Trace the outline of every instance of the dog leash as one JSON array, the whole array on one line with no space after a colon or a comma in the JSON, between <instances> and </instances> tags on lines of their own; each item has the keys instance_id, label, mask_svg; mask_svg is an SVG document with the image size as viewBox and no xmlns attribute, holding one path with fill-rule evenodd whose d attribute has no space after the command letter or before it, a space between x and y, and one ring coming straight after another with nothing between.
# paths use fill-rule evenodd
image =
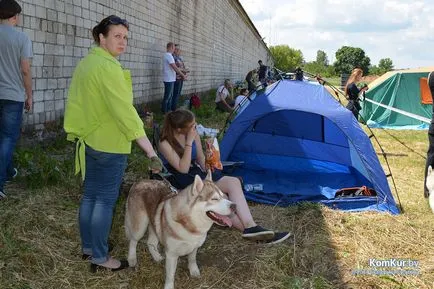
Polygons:
<instances>
[{"instance_id":1,"label":"dog leash","mask_svg":"<svg viewBox=\"0 0 434 289\"><path fill-rule=\"evenodd\" d=\"M166 172L154 173L150 172L150 179L162 181L166 186L170 189L171 193L167 195L167 196L163 198L163 201L170 199L178 195L178 190L168 181L166 177L171 175L170 173ZM163 169L165 169L164 166Z\"/></svg>"}]
</instances>

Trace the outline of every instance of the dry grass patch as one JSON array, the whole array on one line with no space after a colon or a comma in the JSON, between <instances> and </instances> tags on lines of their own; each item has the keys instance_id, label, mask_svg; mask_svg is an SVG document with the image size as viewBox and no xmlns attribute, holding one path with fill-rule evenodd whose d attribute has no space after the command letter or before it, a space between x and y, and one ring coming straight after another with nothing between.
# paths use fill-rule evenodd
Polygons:
<instances>
[{"instance_id":1,"label":"dry grass patch","mask_svg":"<svg viewBox=\"0 0 434 289\"><path fill-rule=\"evenodd\" d=\"M178 265L175 284L177 288L278 288L412 288L429 289L434 287L434 219L422 192L424 160L420 155L424 155L427 147L426 132L388 131L374 130L386 151L405 213L397 216L379 213L347 213L333 210L314 204L305 203L286 208L251 204L253 214L260 225L281 230L289 230L294 233L294 241L272 246L260 245L243 240L236 230L213 227L204 246L198 251L198 261L202 274L200 279L189 278L186 259L182 258ZM164 281L164 265L153 263L144 242L140 242L138 253L139 267L117 273L105 272L90 274L87 261L81 261L77 217L77 211L81 194L79 184L65 180L57 185L38 189L30 189L16 183L8 186L8 199L0 202L0 288L162 288ZM396 275L392 276L352 275L354 269L371 269L368 263L371 258L381 259L396 258L406 258L420 261L419 276ZM113 255L119 257L126 256L128 247L123 230L123 221L125 198L123 195L118 202L111 237L115 244ZM137 170L129 170L129 179L138 179L143 166L139 165ZM409 149L402 146L388 134L392 134L408 144ZM135 150L132 159L144 158L142 153Z\"/></svg>"}]
</instances>

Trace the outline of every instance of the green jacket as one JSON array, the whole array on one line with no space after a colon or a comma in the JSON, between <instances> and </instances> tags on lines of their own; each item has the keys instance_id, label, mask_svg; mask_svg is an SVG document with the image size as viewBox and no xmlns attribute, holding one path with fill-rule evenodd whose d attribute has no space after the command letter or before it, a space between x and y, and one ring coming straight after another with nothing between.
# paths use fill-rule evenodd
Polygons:
<instances>
[{"instance_id":1,"label":"green jacket","mask_svg":"<svg viewBox=\"0 0 434 289\"><path fill-rule=\"evenodd\" d=\"M103 152L129 154L131 150L131 142L145 135L143 123L133 105L132 79L129 70L123 70L119 61L102 48L97 47L92 49L88 55L80 61L74 72L69 90L65 112L64 125L68 140L77 142L76 146L75 169L76 174L81 170L83 180L85 175L85 143L96 150Z\"/></svg>"}]
</instances>

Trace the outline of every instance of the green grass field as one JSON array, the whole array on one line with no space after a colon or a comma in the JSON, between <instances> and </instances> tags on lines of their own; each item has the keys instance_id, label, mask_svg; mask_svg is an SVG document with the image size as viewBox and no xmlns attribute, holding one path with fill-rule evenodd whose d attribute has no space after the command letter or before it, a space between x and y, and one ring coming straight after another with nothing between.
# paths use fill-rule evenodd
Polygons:
<instances>
[{"instance_id":1,"label":"green grass field","mask_svg":"<svg viewBox=\"0 0 434 289\"><path fill-rule=\"evenodd\" d=\"M257 223L280 230L289 230L294 233L294 241L272 246L253 244L242 239L239 233L232 229L212 228L205 243L198 253L198 261L202 275L200 279L189 278L186 259L182 258L178 265L176 277L176 288L274 288L278 289L289 288L407 288L434 289L434 216L422 194L424 158L427 147L426 131L390 131L374 130L386 153L405 213L395 216L383 213L350 213L332 210L316 204L304 203L286 208L251 204L251 209ZM0 202L0 288L14 289L35 288L162 288L164 283L164 265L153 263L144 242L139 243L139 267L115 273L107 272L91 274L87 262L81 260L77 219L77 211L81 194L80 180L73 175L74 146L60 137L52 141L19 148L16 157L22 175L7 187L8 198ZM379 259L402 258L419 261L418 275L353 275L355 269L373 269L368 265L371 258ZM111 237L115 245L113 256L125 257L128 249L123 227L125 195L121 195L117 206ZM147 160L134 144L125 179L124 192L134 180L147 177ZM208 127L222 128L227 114L214 112L211 95L202 99L202 107L196 113L198 122ZM396 138L405 143L408 147L401 145ZM161 121L161 115L156 115L155 119Z\"/></svg>"}]
</instances>

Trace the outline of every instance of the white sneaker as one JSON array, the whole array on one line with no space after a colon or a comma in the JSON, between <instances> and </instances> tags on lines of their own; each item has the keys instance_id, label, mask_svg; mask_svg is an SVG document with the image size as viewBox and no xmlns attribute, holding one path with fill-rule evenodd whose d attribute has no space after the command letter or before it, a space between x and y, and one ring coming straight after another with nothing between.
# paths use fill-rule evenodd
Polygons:
<instances>
[{"instance_id":1,"label":"white sneaker","mask_svg":"<svg viewBox=\"0 0 434 289\"><path fill-rule=\"evenodd\" d=\"M4 198L6 198L6 194L2 191L0 191L0 200Z\"/></svg>"}]
</instances>

